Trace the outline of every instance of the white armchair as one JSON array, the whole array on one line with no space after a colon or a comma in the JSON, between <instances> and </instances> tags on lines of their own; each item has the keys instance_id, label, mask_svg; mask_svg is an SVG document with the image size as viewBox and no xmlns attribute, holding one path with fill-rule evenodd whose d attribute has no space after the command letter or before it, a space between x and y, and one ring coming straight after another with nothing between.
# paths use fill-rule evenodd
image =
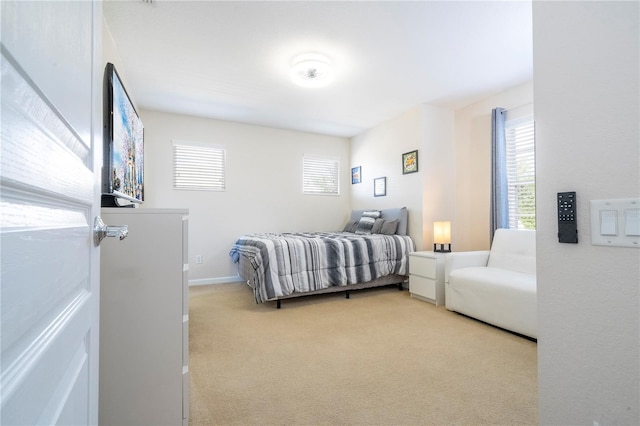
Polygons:
<instances>
[{"instance_id":1,"label":"white armchair","mask_svg":"<svg viewBox=\"0 0 640 426\"><path fill-rule=\"evenodd\" d=\"M445 258L445 298L446 308L514 332L537 339L537 305L535 247L535 231L499 229L495 233L491 251L456 252L447 254Z\"/></svg>"}]
</instances>

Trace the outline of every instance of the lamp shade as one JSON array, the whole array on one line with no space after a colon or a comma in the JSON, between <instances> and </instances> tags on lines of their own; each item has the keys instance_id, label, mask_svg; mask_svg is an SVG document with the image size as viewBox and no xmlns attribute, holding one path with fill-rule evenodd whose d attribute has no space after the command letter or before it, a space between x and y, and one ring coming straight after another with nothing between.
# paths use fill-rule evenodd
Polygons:
<instances>
[{"instance_id":1,"label":"lamp shade","mask_svg":"<svg viewBox=\"0 0 640 426\"><path fill-rule=\"evenodd\" d=\"M440 222L434 222L434 244L451 244L451 222L447 221L442 221Z\"/></svg>"}]
</instances>

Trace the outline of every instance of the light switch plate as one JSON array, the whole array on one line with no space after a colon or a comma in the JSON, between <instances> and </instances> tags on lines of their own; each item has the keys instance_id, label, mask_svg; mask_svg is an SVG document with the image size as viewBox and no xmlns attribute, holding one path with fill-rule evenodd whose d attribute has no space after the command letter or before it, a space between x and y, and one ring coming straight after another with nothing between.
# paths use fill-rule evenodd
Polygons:
<instances>
[{"instance_id":1,"label":"light switch plate","mask_svg":"<svg viewBox=\"0 0 640 426\"><path fill-rule=\"evenodd\" d=\"M592 245L608 246L615 247L627 247L640 248L640 232L638 228L640 227L640 198L628 198L626 199L591 200L590 205L591 227L591 239Z\"/></svg>"}]
</instances>

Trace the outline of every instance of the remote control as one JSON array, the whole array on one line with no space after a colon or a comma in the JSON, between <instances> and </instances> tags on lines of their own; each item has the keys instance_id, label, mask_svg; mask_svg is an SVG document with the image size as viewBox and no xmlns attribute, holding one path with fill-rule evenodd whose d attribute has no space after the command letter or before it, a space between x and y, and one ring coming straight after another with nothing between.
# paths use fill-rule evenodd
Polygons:
<instances>
[{"instance_id":1,"label":"remote control","mask_svg":"<svg viewBox=\"0 0 640 426\"><path fill-rule=\"evenodd\" d=\"M560 243L578 243L577 219L576 210L576 192L562 192L557 194L558 222L558 237Z\"/></svg>"}]
</instances>

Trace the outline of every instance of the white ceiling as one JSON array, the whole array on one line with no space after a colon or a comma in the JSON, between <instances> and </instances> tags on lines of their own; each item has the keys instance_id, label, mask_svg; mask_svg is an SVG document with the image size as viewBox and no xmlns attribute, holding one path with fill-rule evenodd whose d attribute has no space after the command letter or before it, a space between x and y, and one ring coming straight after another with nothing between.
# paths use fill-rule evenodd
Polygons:
<instances>
[{"instance_id":1,"label":"white ceiling","mask_svg":"<svg viewBox=\"0 0 640 426\"><path fill-rule=\"evenodd\" d=\"M104 2L104 13L121 61L117 67L124 76L130 94L140 108L172 112L347 137L356 135L422 103L451 108L459 108L532 79L532 17L530 1L294 1L205 1L132 0ZM304 52L321 52L331 58L335 71L335 80L330 87L311 89L294 86L288 77L293 56Z\"/></svg>"}]
</instances>

